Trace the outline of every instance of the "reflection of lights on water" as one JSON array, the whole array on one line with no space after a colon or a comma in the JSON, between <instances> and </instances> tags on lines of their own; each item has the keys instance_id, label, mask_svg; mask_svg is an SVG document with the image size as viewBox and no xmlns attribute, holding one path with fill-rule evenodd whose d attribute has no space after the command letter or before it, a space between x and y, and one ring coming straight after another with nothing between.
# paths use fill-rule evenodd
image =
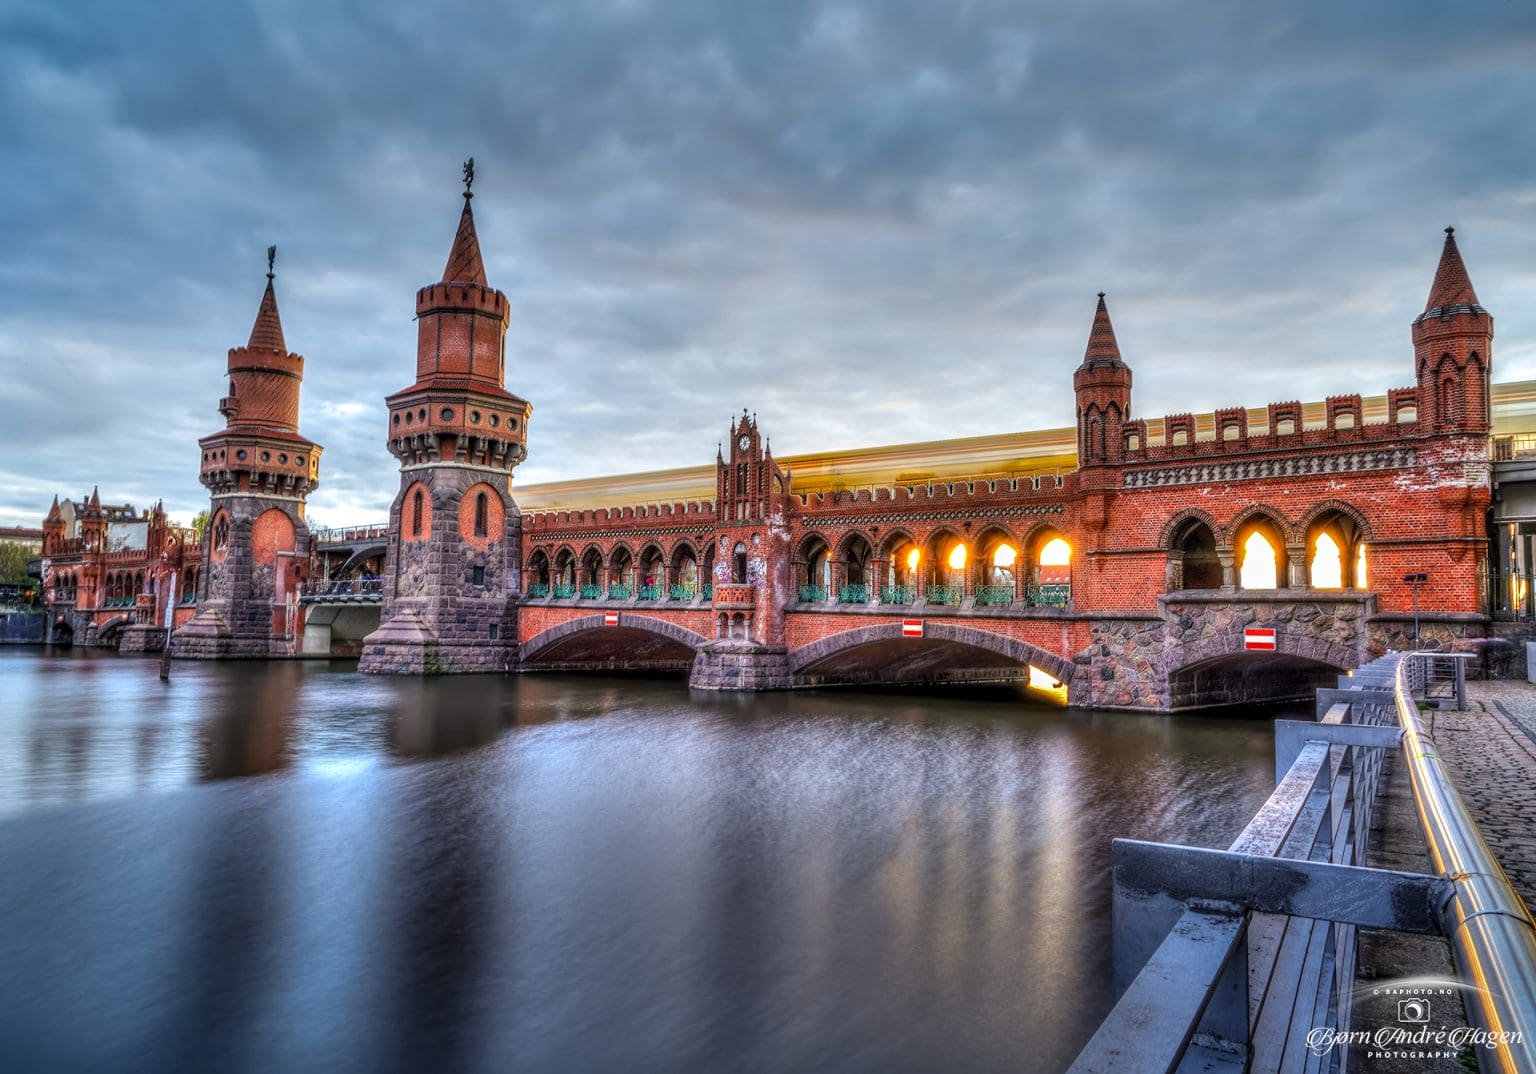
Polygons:
<instances>
[{"instance_id":1,"label":"reflection of lights on water","mask_svg":"<svg viewBox=\"0 0 1536 1074\"><path fill-rule=\"evenodd\" d=\"M1067 700L1067 689L1064 683L1034 665L1028 665L1028 687L1033 690L1050 695L1052 699L1065 706Z\"/></svg>"},{"instance_id":2,"label":"reflection of lights on water","mask_svg":"<svg viewBox=\"0 0 1536 1074\"><path fill-rule=\"evenodd\" d=\"M308 772L331 778L346 778L358 775L373 767L378 763L376 758L366 757L343 757L339 758L319 758L304 763L303 767Z\"/></svg>"}]
</instances>

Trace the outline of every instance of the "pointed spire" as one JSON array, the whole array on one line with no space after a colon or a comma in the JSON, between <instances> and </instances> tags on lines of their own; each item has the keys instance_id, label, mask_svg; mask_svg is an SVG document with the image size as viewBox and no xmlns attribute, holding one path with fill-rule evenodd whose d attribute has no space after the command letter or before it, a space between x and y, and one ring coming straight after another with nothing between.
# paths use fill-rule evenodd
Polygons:
<instances>
[{"instance_id":1,"label":"pointed spire","mask_svg":"<svg viewBox=\"0 0 1536 1074\"><path fill-rule=\"evenodd\" d=\"M1425 315L1449 315L1457 307L1480 309L1479 303L1455 240L1453 227L1445 227L1446 237L1441 257L1425 308Z\"/></svg>"},{"instance_id":2,"label":"pointed spire","mask_svg":"<svg viewBox=\"0 0 1536 1074\"><path fill-rule=\"evenodd\" d=\"M277 351L286 354L287 350L279 315L273 281L276 246L269 246L267 251L268 261L267 284L247 346L248 349Z\"/></svg>"},{"instance_id":3,"label":"pointed spire","mask_svg":"<svg viewBox=\"0 0 1536 1074\"><path fill-rule=\"evenodd\" d=\"M488 283L475 227L471 206L473 195L471 188L474 177L473 157L464 164L465 199L458 230L444 271L443 283L472 283L487 288Z\"/></svg>"},{"instance_id":4,"label":"pointed spire","mask_svg":"<svg viewBox=\"0 0 1536 1074\"><path fill-rule=\"evenodd\" d=\"M62 521L62 516L60 503L57 493L53 499L52 505L45 521Z\"/></svg>"},{"instance_id":5,"label":"pointed spire","mask_svg":"<svg viewBox=\"0 0 1536 1074\"><path fill-rule=\"evenodd\" d=\"M1117 341L1107 308L1104 292L1099 292L1097 306L1083 362L1084 366L1100 364L1123 364Z\"/></svg>"},{"instance_id":6,"label":"pointed spire","mask_svg":"<svg viewBox=\"0 0 1536 1074\"><path fill-rule=\"evenodd\" d=\"M93 491L87 506L94 510L99 510L101 506L101 502L99 496L99 486L93 486Z\"/></svg>"}]
</instances>

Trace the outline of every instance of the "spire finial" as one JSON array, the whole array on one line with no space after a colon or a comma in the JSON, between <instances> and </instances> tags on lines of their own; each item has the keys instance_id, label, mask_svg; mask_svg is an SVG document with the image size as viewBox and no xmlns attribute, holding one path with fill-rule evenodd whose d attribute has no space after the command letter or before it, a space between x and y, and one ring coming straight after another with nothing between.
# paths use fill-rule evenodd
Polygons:
<instances>
[{"instance_id":1,"label":"spire finial","mask_svg":"<svg viewBox=\"0 0 1536 1074\"><path fill-rule=\"evenodd\" d=\"M1106 292L1101 291L1097 293L1097 297L1102 301L1106 296Z\"/></svg>"},{"instance_id":2,"label":"spire finial","mask_svg":"<svg viewBox=\"0 0 1536 1074\"><path fill-rule=\"evenodd\" d=\"M1448 226L1444 228L1444 232L1449 236L1454 235L1454 226Z\"/></svg>"},{"instance_id":3,"label":"spire finial","mask_svg":"<svg viewBox=\"0 0 1536 1074\"><path fill-rule=\"evenodd\" d=\"M268 280L274 279L274 267L277 248L274 244L267 247L267 256L268 270L266 275Z\"/></svg>"},{"instance_id":4,"label":"spire finial","mask_svg":"<svg viewBox=\"0 0 1536 1074\"><path fill-rule=\"evenodd\" d=\"M463 166L464 196L467 201L473 198L472 187L474 179L474 160L472 156L465 161Z\"/></svg>"}]
</instances>

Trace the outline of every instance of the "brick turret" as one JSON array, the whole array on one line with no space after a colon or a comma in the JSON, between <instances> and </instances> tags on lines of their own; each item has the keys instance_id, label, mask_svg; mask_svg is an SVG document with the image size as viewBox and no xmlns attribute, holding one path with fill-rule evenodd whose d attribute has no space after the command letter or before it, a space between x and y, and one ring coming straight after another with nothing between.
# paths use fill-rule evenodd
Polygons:
<instances>
[{"instance_id":1,"label":"brick turret","mask_svg":"<svg viewBox=\"0 0 1536 1074\"><path fill-rule=\"evenodd\" d=\"M364 641L361 671L379 673L504 671L516 661L516 595L520 590L520 515L511 493L511 472L526 455L526 424L532 408L528 402L506 390L504 345L509 306L505 295L488 284L471 205L473 160L465 165L464 205L442 279L417 292L418 346L415 383L387 398L389 449L400 463L400 490L393 504L381 627Z\"/></svg>"},{"instance_id":2,"label":"brick turret","mask_svg":"<svg viewBox=\"0 0 1536 1074\"><path fill-rule=\"evenodd\" d=\"M299 406L304 358L287 350L274 287L275 247L268 247L267 282L247 344L228 350L228 388L218 407L226 422L224 429L199 441L202 456L200 480L211 492L209 523L204 534L203 557L208 566L202 577L198 614L173 637L173 655L197 658L296 655L302 635L303 617L297 598L306 573L310 541L305 515L306 496L318 483L320 447L299 433Z\"/></svg>"},{"instance_id":3,"label":"brick turret","mask_svg":"<svg viewBox=\"0 0 1536 1074\"><path fill-rule=\"evenodd\" d=\"M1074 375L1080 467L1090 467L1120 460L1124 451L1124 425L1130 415L1132 372L1122 359L1105 300L1105 293L1099 292L1097 306L1084 358Z\"/></svg>"},{"instance_id":4,"label":"brick turret","mask_svg":"<svg viewBox=\"0 0 1536 1074\"><path fill-rule=\"evenodd\" d=\"M1454 237L1454 228L1448 227L1441 257L1423 312L1413 321L1412 330L1419 395L1419 422L1426 431L1483 434L1491 429L1490 392L1491 349L1494 331L1492 316L1480 305Z\"/></svg>"}]
</instances>

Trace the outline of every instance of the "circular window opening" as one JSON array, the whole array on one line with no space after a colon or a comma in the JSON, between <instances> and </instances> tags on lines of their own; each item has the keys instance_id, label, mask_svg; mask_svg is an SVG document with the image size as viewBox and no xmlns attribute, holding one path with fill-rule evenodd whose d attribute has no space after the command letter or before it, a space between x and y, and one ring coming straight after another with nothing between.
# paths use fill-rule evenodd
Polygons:
<instances>
[{"instance_id":1,"label":"circular window opening","mask_svg":"<svg viewBox=\"0 0 1536 1074\"><path fill-rule=\"evenodd\" d=\"M492 414L489 419L489 422L492 428L498 427L500 423L500 419L498 415Z\"/></svg>"},{"instance_id":2,"label":"circular window opening","mask_svg":"<svg viewBox=\"0 0 1536 1074\"><path fill-rule=\"evenodd\" d=\"M440 413L441 420L446 421L450 421L453 419L454 413L452 409L445 406Z\"/></svg>"},{"instance_id":3,"label":"circular window opening","mask_svg":"<svg viewBox=\"0 0 1536 1074\"><path fill-rule=\"evenodd\" d=\"M260 455L261 461L266 462L270 461L272 455L267 451L263 451Z\"/></svg>"},{"instance_id":4,"label":"circular window opening","mask_svg":"<svg viewBox=\"0 0 1536 1074\"><path fill-rule=\"evenodd\" d=\"M417 420L424 422L427 420L427 409L424 407L417 412Z\"/></svg>"},{"instance_id":5,"label":"circular window opening","mask_svg":"<svg viewBox=\"0 0 1536 1074\"><path fill-rule=\"evenodd\" d=\"M474 424L479 424L481 420L481 413L477 410L470 411L470 421Z\"/></svg>"},{"instance_id":6,"label":"circular window opening","mask_svg":"<svg viewBox=\"0 0 1536 1074\"><path fill-rule=\"evenodd\" d=\"M279 464L286 464L288 461L288 457L285 453L281 453L278 458Z\"/></svg>"},{"instance_id":7,"label":"circular window opening","mask_svg":"<svg viewBox=\"0 0 1536 1074\"><path fill-rule=\"evenodd\" d=\"M509 417L507 421L507 427L510 429L516 429L518 425L518 420L514 417Z\"/></svg>"},{"instance_id":8,"label":"circular window opening","mask_svg":"<svg viewBox=\"0 0 1536 1074\"><path fill-rule=\"evenodd\" d=\"M401 423L401 416L398 412L393 415L393 424L397 426Z\"/></svg>"},{"instance_id":9,"label":"circular window opening","mask_svg":"<svg viewBox=\"0 0 1536 1074\"><path fill-rule=\"evenodd\" d=\"M237 450L236 455L237 460L244 460L247 456L247 452L243 449L239 449L241 450Z\"/></svg>"},{"instance_id":10,"label":"circular window opening","mask_svg":"<svg viewBox=\"0 0 1536 1074\"><path fill-rule=\"evenodd\" d=\"M406 412L404 416L406 425L412 424L413 420L413 416L410 412Z\"/></svg>"}]
</instances>

